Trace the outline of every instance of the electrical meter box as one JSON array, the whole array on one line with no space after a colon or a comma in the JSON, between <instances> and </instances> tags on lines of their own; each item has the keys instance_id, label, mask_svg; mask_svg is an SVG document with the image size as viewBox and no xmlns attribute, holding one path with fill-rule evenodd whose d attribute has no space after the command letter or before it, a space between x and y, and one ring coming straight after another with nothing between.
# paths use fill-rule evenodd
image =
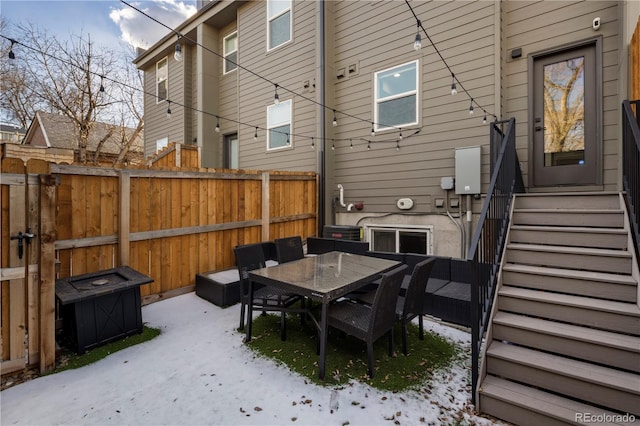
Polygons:
<instances>
[{"instance_id":1,"label":"electrical meter box","mask_svg":"<svg viewBox=\"0 0 640 426\"><path fill-rule=\"evenodd\" d=\"M481 146L472 146L472 147L455 148L455 194L481 194Z\"/></svg>"}]
</instances>

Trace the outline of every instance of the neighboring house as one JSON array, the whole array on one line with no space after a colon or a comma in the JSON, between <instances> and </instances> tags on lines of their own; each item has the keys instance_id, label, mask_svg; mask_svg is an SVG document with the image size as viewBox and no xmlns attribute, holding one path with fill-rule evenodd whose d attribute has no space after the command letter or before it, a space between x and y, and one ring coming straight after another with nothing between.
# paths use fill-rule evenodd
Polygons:
<instances>
[{"instance_id":1,"label":"neighboring house","mask_svg":"<svg viewBox=\"0 0 640 426\"><path fill-rule=\"evenodd\" d=\"M38 111L35 116L24 138L23 145L35 148L51 148L69 150L74 152L75 162L79 161L78 141L73 121L66 116ZM87 160L88 164L112 165L124 148L126 143L135 133L135 129L122 127L105 123L95 122L90 132L87 149ZM143 134L139 134L128 149L123 164L141 164L143 160Z\"/></svg>"},{"instance_id":2,"label":"neighboring house","mask_svg":"<svg viewBox=\"0 0 640 426\"><path fill-rule=\"evenodd\" d=\"M0 143L20 144L22 140L26 133L26 129L11 125L0 124Z\"/></svg>"},{"instance_id":3,"label":"neighboring house","mask_svg":"<svg viewBox=\"0 0 640 426\"><path fill-rule=\"evenodd\" d=\"M629 97L628 46L639 16L640 4L634 1L540 2L410 2L438 51L422 32L422 50L413 50L417 21L404 2L356 1L217 1L204 3L197 13L172 32L136 58L137 67L145 72L145 156L150 156L169 141L201 146L203 167L302 170L320 173L319 224L362 225L365 238L378 248L425 252L464 258L472 230L464 218L468 210L478 214L490 175L489 121L516 118L518 151L527 190L619 191L620 187L620 104ZM556 120L573 120L558 140L568 139L561 148L546 144L541 129L554 125L544 114L545 96L575 70L577 83L566 90L577 107ZM174 59L175 44L180 43L182 60ZM451 83L456 83L457 95L451 96ZM274 104L274 93L279 94L279 105ZM335 109L337 126L332 125Z\"/></svg>"}]
</instances>

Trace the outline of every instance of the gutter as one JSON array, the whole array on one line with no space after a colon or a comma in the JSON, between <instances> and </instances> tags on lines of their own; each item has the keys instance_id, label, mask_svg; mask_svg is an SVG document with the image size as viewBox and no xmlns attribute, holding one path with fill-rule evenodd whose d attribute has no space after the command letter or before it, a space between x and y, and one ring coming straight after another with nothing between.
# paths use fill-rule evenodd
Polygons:
<instances>
[{"instance_id":1,"label":"gutter","mask_svg":"<svg viewBox=\"0 0 640 426\"><path fill-rule=\"evenodd\" d=\"M319 0L320 10L319 16L320 36L320 102L322 106L320 115L321 125L320 129L321 133L320 135L321 139L318 145L320 151L318 156L319 160L318 169L318 218L317 223L318 231L317 235L321 236L326 222L325 208L326 202L325 196L326 192L326 169L325 146L325 141L326 131L325 127L326 117L325 109L326 93L326 80L325 76L326 72L325 53L325 0Z\"/></svg>"}]
</instances>

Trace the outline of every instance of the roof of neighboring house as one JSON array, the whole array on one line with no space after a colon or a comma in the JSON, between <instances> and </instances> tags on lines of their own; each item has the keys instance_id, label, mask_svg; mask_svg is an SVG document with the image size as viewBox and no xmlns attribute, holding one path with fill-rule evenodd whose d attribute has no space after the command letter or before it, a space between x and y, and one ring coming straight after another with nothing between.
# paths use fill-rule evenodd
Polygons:
<instances>
[{"instance_id":1,"label":"roof of neighboring house","mask_svg":"<svg viewBox=\"0 0 640 426\"><path fill-rule=\"evenodd\" d=\"M34 146L71 149L76 150L78 146L78 140L74 124L70 118L60 114L48 113L37 111L22 144ZM95 152L100 142L111 132L113 133L107 138L99 152L106 154L117 155L120 151L123 143L121 131L125 131L126 141L133 135L136 129L99 122L95 122L89 134L87 152ZM129 149L132 154L143 154L143 133L141 132Z\"/></svg>"},{"instance_id":2,"label":"roof of neighboring house","mask_svg":"<svg viewBox=\"0 0 640 426\"><path fill-rule=\"evenodd\" d=\"M17 126L5 124L0 124L0 142L5 143L5 142L12 143L20 143L23 137L25 136L27 129L21 128Z\"/></svg>"}]
</instances>

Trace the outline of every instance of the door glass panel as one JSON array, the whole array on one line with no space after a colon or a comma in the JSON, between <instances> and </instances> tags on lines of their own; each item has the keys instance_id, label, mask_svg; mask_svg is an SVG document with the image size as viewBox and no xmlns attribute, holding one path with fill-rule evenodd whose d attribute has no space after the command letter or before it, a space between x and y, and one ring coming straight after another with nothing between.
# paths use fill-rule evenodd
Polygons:
<instances>
[{"instance_id":1,"label":"door glass panel","mask_svg":"<svg viewBox=\"0 0 640 426\"><path fill-rule=\"evenodd\" d=\"M584 121L585 91L584 72L585 60L584 56L545 65L544 70L544 167L572 165L583 165L585 161L585 142Z\"/></svg>"}]
</instances>

